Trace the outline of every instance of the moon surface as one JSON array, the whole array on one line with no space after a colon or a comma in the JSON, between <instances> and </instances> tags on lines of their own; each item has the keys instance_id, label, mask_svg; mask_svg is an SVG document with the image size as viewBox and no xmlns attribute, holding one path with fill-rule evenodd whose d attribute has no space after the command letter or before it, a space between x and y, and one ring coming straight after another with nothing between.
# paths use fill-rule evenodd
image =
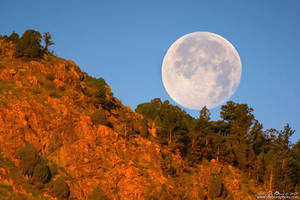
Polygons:
<instances>
[{"instance_id":1,"label":"moon surface","mask_svg":"<svg viewBox=\"0 0 300 200\"><path fill-rule=\"evenodd\" d=\"M205 105L208 108L213 108L223 103L233 95L240 82L242 67L240 58L238 53L231 43L222 37L216 34L208 32L195 32L183 36L173 43L168 50L163 60L162 69L162 80L165 88L168 93L175 102L187 108L198 110L202 109Z\"/></svg>"}]
</instances>

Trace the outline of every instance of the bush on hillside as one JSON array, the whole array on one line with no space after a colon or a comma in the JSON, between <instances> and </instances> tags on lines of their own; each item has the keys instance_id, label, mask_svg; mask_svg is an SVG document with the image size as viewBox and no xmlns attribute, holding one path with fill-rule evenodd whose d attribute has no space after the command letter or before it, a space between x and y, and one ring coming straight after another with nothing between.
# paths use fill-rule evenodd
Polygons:
<instances>
[{"instance_id":1,"label":"bush on hillside","mask_svg":"<svg viewBox=\"0 0 300 200\"><path fill-rule=\"evenodd\" d=\"M20 160L20 167L24 174L25 175L27 175L32 176L36 165L40 162L40 158L36 150L32 144L27 144L26 146L19 148L16 152L15 157Z\"/></svg>"},{"instance_id":2,"label":"bush on hillside","mask_svg":"<svg viewBox=\"0 0 300 200\"><path fill-rule=\"evenodd\" d=\"M108 196L107 196L100 186L97 186L92 193L93 194L91 194L88 196L88 200L109 200Z\"/></svg>"},{"instance_id":3,"label":"bush on hillside","mask_svg":"<svg viewBox=\"0 0 300 200\"><path fill-rule=\"evenodd\" d=\"M40 43L41 43L42 36L41 35L39 32L32 30L26 30L22 36L18 41L16 44L16 49L15 56L18 57L23 57L31 59L41 58L43 54L43 49Z\"/></svg>"},{"instance_id":4,"label":"bush on hillside","mask_svg":"<svg viewBox=\"0 0 300 200\"><path fill-rule=\"evenodd\" d=\"M105 110L101 109L96 110L91 116L91 119L94 125L95 124L100 124L111 127L112 126L110 122L107 120L107 116L106 115Z\"/></svg>"},{"instance_id":5,"label":"bush on hillside","mask_svg":"<svg viewBox=\"0 0 300 200\"><path fill-rule=\"evenodd\" d=\"M4 39L6 42L11 42L15 44L19 41L19 35L17 33L13 32L9 37L5 36Z\"/></svg>"},{"instance_id":6,"label":"bush on hillside","mask_svg":"<svg viewBox=\"0 0 300 200\"><path fill-rule=\"evenodd\" d=\"M49 168L46 164L42 163L40 163L36 165L33 172L33 180L44 184L50 181L51 177L51 173Z\"/></svg>"},{"instance_id":7,"label":"bush on hillside","mask_svg":"<svg viewBox=\"0 0 300 200\"><path fill-rule=\"evenodd\" d=\"M104 108L109 109L111 109L117 106L118 102L115 102L115 100L112 93L110 88L107 84L103 78L94 78L87 75L86 74L84 79L86 83L89 87L86 92L89 97L90 97L90 101L96 105L97 105L101 104Z\"/></svg>"},{"instance_id":8,"label":"bush on hillside","mask_svg":"<svg viewBox=\"0 0 300 200\"><path fill-rule=\"evenodd\" d=\"M63 178L60 177L58 178L52 183L51 187L51 191L52 195L53 195L59 200L64 200L68 198L70 194L70 189L68 185L63 179Z\"/></svg>"}]
</instances>

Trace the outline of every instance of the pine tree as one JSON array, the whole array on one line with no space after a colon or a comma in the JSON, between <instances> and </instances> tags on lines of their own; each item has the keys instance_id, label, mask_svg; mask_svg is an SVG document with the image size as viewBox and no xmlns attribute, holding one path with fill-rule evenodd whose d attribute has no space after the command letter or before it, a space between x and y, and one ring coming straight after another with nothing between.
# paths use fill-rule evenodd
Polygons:
<instances>
[{"instance_id":1,"label":"pine tree","mask_svg":"<svg viewBox=\"0 0 300 200\"><path fill-rule=\"evenodd\" d=\"M41 58L43 54L41 43L41 39L42 37L40 33L36 31L32 30L26 30L22 36L18 41L16 45L16 51L15 53L16 57L23 57L32 59Z\"/></svg>"}]
</instances>

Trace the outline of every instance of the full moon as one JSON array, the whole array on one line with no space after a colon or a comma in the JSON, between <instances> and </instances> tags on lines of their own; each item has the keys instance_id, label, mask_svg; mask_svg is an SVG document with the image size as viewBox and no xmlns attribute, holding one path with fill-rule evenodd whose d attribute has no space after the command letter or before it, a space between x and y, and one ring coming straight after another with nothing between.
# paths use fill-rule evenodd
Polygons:
<instances>
[{"instance_id":1,"label":"full moon","mask_svg":"<svg viewBox=\"0 0 300 200\"><path fill-rule=\"evenodd\" d=\"M184 107L191 109L200 110L205 106L208 108L213 108L223 103L233 95L240 82L242 67L240 58L238 53L231 43L224 38L216 34L208 32L195 32L183 36L173 43L169 48L163 60L162 69L162 81L167 92L174 101Z\"/></svg>"}]
</instances>

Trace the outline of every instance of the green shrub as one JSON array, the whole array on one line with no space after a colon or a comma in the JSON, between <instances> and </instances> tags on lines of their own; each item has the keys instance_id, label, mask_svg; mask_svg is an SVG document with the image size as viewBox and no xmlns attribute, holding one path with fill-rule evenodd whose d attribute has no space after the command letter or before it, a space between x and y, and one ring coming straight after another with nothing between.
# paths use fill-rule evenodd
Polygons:
<instances>
[{"instance_id":1,"label":"green shrub","mask_svg":"<svg viewBox=\"0 0 300 200\"><path fill-rule=\"evenodd\" d=\"M106 110L100 109L96 110L91 116L91 119L94 124L98 124L107 125L105 126L109 125L105 111Z\"/></svg>"},{"instance_id":2,"label":"green shrub","mask_svg":"<svg viewBox=\"0 0 300 200\"><path fill-rule=\"evenodd\" d=\"M91 102L97 105L98 104L100 104L107 108L112 108L116 102L114 102L113 93L112 93L110 88L107 84L103 78L94 78L87 75L85 75L85 81L86 83L89 87L87 91L86 91L88 96L91 98Z\"/></svg>"},{"instance_id":3,"label":"green shrub","mask_svg":"<svg viewBox=\"0 0 300 200\"><path fill-rule=\"evenodd\" d=\"M22 57L34 59L39 58L41 58L43 54L43 49L40 43L41 43L42 36L41 35L39 32L32 30L26 30L22 36L18 41L16 44L16 48L15 55L17 57Z\"/></svg>"},{"instance_id":4,"label":"green shrub","mask_svg":"<svg viewBox=\"0 0 300 200\"><path fill-rule=\"evenodd\" d=\"M40 158L36 150L32 144L27 144L26 146L19 148L16 152L15 157L20 160L20 167L24 174L24 175L28 175L32 177L35 166L40 162Z\"/></svg>"},{"instance_id":5,"label":"green shrub","mask_svg":"<svg viewBox=\"0 0 300 200\"><path fill-rule=\"evenodd\" d=\"M36 181L37 181L44 184L50 181L51 177L51 173L49 168L46 164L42 163L40 163L36 165L33 172L33 180Z\"/></svg>"},{"instance_id":6,"label":"green shrub","mask_svg":"<svg viewBox=\"0 0 300 200\"><path fill-rule=\"evenodd\" d=\"M158 114L158 111L155 105L151 103L142 103L144 104L139 104L135 110L135 112L139 113L145 116L146 117L152 119L153 121Z\"/></svg>"},{"instance_id":7,"label":"green shrub","mask_svg":"<svg viewBox=\"0 0 300 200\"><path fill-rule=\"evenodd\" d=\"M92 195L91 193L88 197L88 200L109 200L109 199L105 193L101 188L100 186L97 186L92 193Z\"/></svg>"},{"instance_id":8,"label":"green shrub","mask_svg":"<svg viewBox=\"0 0 300 200\"><path fill-rule=\"evenodd\" d=\"M63 200L68 198L70 194L70 189L68 185L63 179L63 178L60 177L58 178L52 183L51 188L51 193L59 200Z\"/></svg>"}]
</instances>

